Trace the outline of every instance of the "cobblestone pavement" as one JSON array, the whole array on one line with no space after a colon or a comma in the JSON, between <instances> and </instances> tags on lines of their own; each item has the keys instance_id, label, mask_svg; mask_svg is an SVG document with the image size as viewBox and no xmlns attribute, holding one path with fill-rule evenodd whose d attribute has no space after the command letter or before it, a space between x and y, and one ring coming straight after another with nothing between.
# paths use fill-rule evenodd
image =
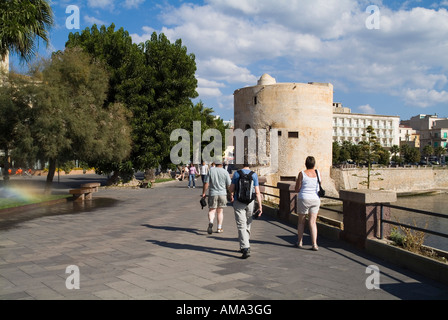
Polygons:
<instances>
[{"instance_id":1,"label":"cobblestone pavement","mask_svg":"<svg viewBox=\"0 0 448 320\"><path fill-rule=\"evenodd\" d=\"M295 228L266 215L254 222L251 243L252 256L244 261L238 251L237 233L232 207L225 208L224 233L207 234L207 209L202 210L199 203L201 188L188 189L186 182L175 181L157 185L154 189L111 189L101 188L92 201L80 207L71 202L15 215L16 219L11 220L12 214L0 213L0 298L9 300L30 299L73 299L94 300L98 299L199 300L248 300L349 299L353 300L448 299L448 287L370 256L343 242L319 238L320 251L293 248L296 237ZM368 289L365 282L371 274L365 273L368 265L377 265L380 271L380 290ZM69 290L74 273L66 273L66 268L73 265L79 268L80 288ZM59 191L84 182L84 177L65 180ZM310 238L305 238L306 245Z\"/></svg>"}]
</instances>

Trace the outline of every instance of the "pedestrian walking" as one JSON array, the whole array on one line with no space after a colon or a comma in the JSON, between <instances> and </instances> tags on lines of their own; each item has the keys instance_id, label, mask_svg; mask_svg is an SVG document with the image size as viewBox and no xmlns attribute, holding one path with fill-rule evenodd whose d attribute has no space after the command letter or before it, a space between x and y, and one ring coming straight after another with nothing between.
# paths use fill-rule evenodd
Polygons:
<instances>
[{"instance_id":1,"label":"pedestrian walking","mask_svg":"<svg viewBox=\"0 0 448 320\"><path fill-rule=\"evenodd\" d=\"M216 167L211 168L205 178L203 188L202 197L205 198L206 196L207 189L209 189L209 193L208 202L209 209L208 216L209 222L207 230L208 234L212 234L215 215L217 215L217 232L222 234L223 230L223 223L224 215L223 210L227 205L227 191L230 186L231 182L230 176L227 171L223 168L222 164L216 164Z\"/></svg>"},{"instance_id":2,"label":"pedestrian walking","mask_svg":"<svg viewBox=\"0 0 448 320\"><path fill-rule=\"evenodd\" d=\"M198 173L195 166L192 164L190 164L188 170L189 175L189 179L188 188L190 188L192 181L192 187L195 188L195 180L196 176Z\"/></svg>"},{"instance_id":3,"label":"pedestrian walking","mask_svg":"<svg viewBox=\"0 0 448 320\"><path fill-rule=\"evenodd\" d=\"M262 214L262 200L259 185L259 180L257 175L255 172L251 171L248 164L244 164L243 169L234 172L231 185L229 190L231 194L231 200L233 204L235 219L238 231L238 238L243 260L250 256L250 236L255 204L255 198L258 205L257 218Z\"/></svg>"},{"instance_id":4,"label":"pedestrian walking","mask_svg":"<svg viewBox=\"0 0 448 320\"><path fill-rule=\"evenodd\" d=\"M204 182L209 170L208 165L204 162L206 161L203 161L200 169L201 179L204 186Z\"/></svg>"},{"instance_id":5,"label":"pedestrian walking","mask_svg":"<svg viewBox=\"0 0 448 320\"><path fill-rule=\"evenodd\" d=\"M315 170L315 158L311 156L306 158L305 164L306 170L301 171L298 176L295 187L295 192L298 192L297 199L298 225L298 241L295 245L299 248L303 248L303 236L306 219L307 214L309 218L309 226L312 246L312 250L316 251L318 250L317 239L317 218L321 202L318 193L320 188L319 187L320 176L317 170Z\"/></svg>"}]
</instances>

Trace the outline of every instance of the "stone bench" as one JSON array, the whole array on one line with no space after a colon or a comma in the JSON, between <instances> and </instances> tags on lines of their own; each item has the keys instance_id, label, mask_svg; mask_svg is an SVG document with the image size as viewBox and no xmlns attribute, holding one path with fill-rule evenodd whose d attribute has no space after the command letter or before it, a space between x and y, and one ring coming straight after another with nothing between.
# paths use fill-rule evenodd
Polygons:
<instances>
[{"instance_id":1,"label":"stone bench","mask_svg":"<svg viewBox=\"0 0 448 320\"><path fill-rule=\"evenodd\" d=\"M80 186L81 189L94 189L94 192L98 192L98 188L102 185L99 183L85 183Z\"/></svg>"},{"instance_id":2,"label":"stone bench","mask_svg":"<svg viewBox=\"0 0 448 320\"><path fill-rule=\"evenodd\" d=\"M69 193L73 195L74 201L79 201L90 200L92 199L92 195L95 191L96 192L95 188L89 188L83 187L85 188L69 190Z\"/></svg>"}]
</instances>

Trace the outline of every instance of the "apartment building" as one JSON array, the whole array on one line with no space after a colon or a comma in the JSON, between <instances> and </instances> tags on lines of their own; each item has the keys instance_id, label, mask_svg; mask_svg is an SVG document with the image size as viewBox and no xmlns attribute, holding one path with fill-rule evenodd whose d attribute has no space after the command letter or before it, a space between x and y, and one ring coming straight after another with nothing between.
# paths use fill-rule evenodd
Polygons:
<instances>
[{"instance_id":1,"label":"apartment building","mask_svg":"<svg viewBox=\"0 0 448 320\"><path fill-rule=\"evenodd\" d=\"M407 125L400 124L399 127L399 134L400 146L406 144L414 148L419 148L420 150L420 134L418 131Z\"/></svg>"},{"instance_id":2,"label":"apartment building","mask_svg":"<svg viewBox=\"0 0 448 320\"><path fill-rule=\"evenodd\" d=\"M409 120L401 121L401 125L412 128L414 130L419 134L420 142L420 150L422 153L425 146L429 145L435 148L442 146L441 147L447 148L448 144L448 118L441 118L436 115L419 114L419 115L413 117Z\"/></svg>"},{"instance_id":3,"label":"apartment building","mask_svg":"<svg viewBox=\"0 0 448 320\"><path fill-rule=\"evenodd\" d=\"M399 133L400 118L396 116L376 115L352 113L349 108L343 107L341 103L333 103L333 140L338 142L349 141L356 144L363 140L363 134L365 134L367 126L372 126L375 130L378 141L383 147L388 148L400 144L400 131Z\"/></svg>"}]
</instances>

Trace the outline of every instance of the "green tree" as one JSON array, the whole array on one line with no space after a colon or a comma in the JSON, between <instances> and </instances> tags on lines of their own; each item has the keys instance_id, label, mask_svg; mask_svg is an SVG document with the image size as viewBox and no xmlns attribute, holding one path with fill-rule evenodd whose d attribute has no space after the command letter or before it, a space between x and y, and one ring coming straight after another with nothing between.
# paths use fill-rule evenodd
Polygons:
<instances>
[{"instance_id":1,"label":"green tree","mask_svg":"<svg viewBox=\"0 0 448 320\"><path fill-rule=\"evenodd\" d=\"M378 159L378 163L384 165L388 165L390 164L391 152L381 147L378 152L379 157Z\"/></svg>"},{"instance_id":2,"label":"green tree","mask_svg":"<svg viewBox=\"0 0 448 320\"><path fill-rule=\"evenodd\" d=\"M439 158L439 162L441 165L442 161L442 154L443 156L446 152L446 148L442 147L443 146L439 146L435 148L434 149L434 155Z\"/></svg>"},{"instance_id":3,"label":"green tree","mask_svg":"<svg viewBox=\"0 0 448 320\"><path fill-rule=\"evenodd\" d=\"M5 154L3 166L3 170L4 180L9 180L9 173L8 175L9 163L8 159L13 149L16 157L21 160L29 160L29 156L32 152L31 144L29 139L30 135L27 124L30 120L32 110L29 103L34 87L30 85L23 76L12 73L7 75L7 80L4 85L0 86L0 150L3 150ZM19 152L21 149L23 152Z\"/></svg>"},{"instance_id":4,"label":"green tree","mask_svg":"<svg viewBox=\"0 0 448 320\"><path fill-rule=\"evenodd\" d=\"M411 163L413 164L419 162L421 157L419 149L411 147L407 154L406 153L405 162L407 163Z\"/></svg>"},{"instance_id":5,"label":"green tree","mask_svg":"<svg viewBox=\"0 0 448 320\"><path fill-rule=\"evenodd\" d=\"M50 5L47 0L2 0L0 3L0 57L3 58L10 52L16 53L24 60L29 62L36 53L36 38L41 38L48 46L49 40L49 31L54 22L53 13Z\"/></svg>"},{"instance_id":6,"label":"green tree","mask_svg":"<svg viewBox=\"0 0 448 320\"><path fill-rule=\"evenodd\" d=\"M135 170L144 170L161 166L165 168L170 166L170 151L174 143L169 140L172 130L180 128L189 128L192 124L192 99L197 97L197 81L195 77L196 67L194 54L188 54L187 49L180 39L171 44L164 34L153 33L150 40L139 44L134 44L128 32L121 28L117 31L113 24L107 28L102 25L100 29L95 25L79 33L71 33L65 47L79 46L83 48L93 56L105 62L111 75L107 102L122 102L132 113L131 123L132 129L132 151L129 158L122 163L103 163L101 168L104 172L125 171L130 175Z\"/></svg>"},{"instance_id":7,"label":"green tree","mask_svg":"<svg viewBox=\"0 0 448 320\"><path fill-rule=\"evenodd\" d=\"M108 75L102 63L94 60L80 48L74 48L53 54L51 59L45 64L40 76L40 81L34 84L39 90L33 97L33 121L31 125L34 143L39 149L35 157L49 159L49 172L47 178L47 187L50 187L54 176L57 161L62 162L75 159L90 163L95 163L99 161L120 161L128 156L130 147L130 129L127 124L127 111L119 104L104 104L108 88Z\"/></svg>"},{"instance_id":8,"label":"green tree","mask_svg":"<svg viewBox=\"0 0 448 320\"><path fill-rule=\"evenodd\" d=\"M334 141L332 145L332 164L334 165L339 163L339 159L341 150L341 147L339 143L340 142Z\"/></svg>"},{"instance_id":9,"label":"green tree","mask_svg":"<svg viewBox=\"0 0 448 320\"><path fill-rule=\"evenodd\" d=\"M359 142L360 149L361 153L361 160L366 162L368 167L366 179L368 180L362 182L362 184L366 184L367 188L370 189L371 179L371 168L372 162L379 160L380 154L381 146L377 140L377 137L374 129L371 125L366 128L366 132L362 135L364 139L363 141Z\"/></svg>"},{"instance_id":10,"label":"green tree","mask_svg":"<svg viewBox=\"0 0 448 320\"><path fill-rule=\"evenodd\" d=\"M225 130L229 128L228 125L224 125L223 120L219 118L218 119L213 115L214 109L205 107L202 101L200 101L191 108L191 114L187 118L188 123L186 128L188 128L191 133L193 130L193 121L201 121L201 136L206 130L211 129L217 129L221 133L222 141L222 151L224 152L226 147L225 134ZM210 142L203 141L201 147L201 153L203 149ZM191 140L191 153L190 158L193 159L193 146ZM221 155L214 155L217 156L223 156Z\"/></svg>"},{"instance_id":11,"label":"green tree","mask_svg":"<svg viewBox=\"0 0 448 320\"><path fill-rule=\"evenodd\" d=\"M339 162L343 162L348 160L351 159L351 155L352 143L349 141L343 141L340 149Z\"/></svg>"},{"instance_id":12,"label":"green tree","mask_svg":"<svg viewBox=\"0 0 448 320\"><path fill-rule=\"evenodd\" d=\"M400 147L397 145L393 145L390 150L390 151L392 155L392 161L393 161L397 163L401 163L401 159L399 155L400 151Z\"/></svg>"},{"instance_id":13,"label":"green tree","mask_svg":"<svg viewBox=\"0 0 448 320\"><path fill-rule=\"evenodd\" d=\"M430 145L426 145L423 149L423 153L426 159L426 163L429 164L429 157L434 154L434 148Z\"/></svg>"}]
</instances>

